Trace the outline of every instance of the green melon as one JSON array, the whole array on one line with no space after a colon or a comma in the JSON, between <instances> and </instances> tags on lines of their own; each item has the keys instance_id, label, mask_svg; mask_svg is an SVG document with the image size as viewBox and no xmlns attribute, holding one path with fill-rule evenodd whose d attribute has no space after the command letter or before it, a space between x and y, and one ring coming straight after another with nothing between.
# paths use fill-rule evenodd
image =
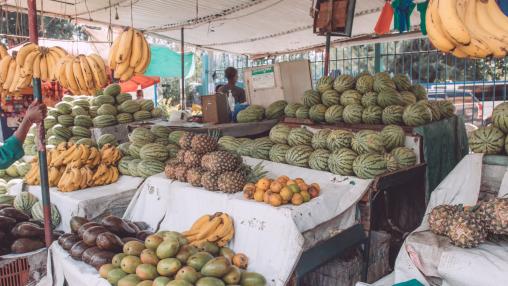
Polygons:
<instances>
[{"instance_id":1,"label":"green melon","mask_svg":"<svg viewBox=\"0 0 508 286\"><path fill-rule=\"evenodd\" d=\"M333 89L332 89L324 92L321 96L321 98L322 104L328 107L330 106L339 104L340 98L340 96L338 92Z\"/></svg>"},{"instance_id":2,"label":"green melon","mask_svg":"<svg viewBox=\"0 0 508 286\"><path fill-rule=\"evenodd\" d=\"M164 161L168 159L169 155L169 152L166 147L160 144L156 143L150 143L145 145L140 149L139 154L140 158L143 160L156 160L164 162Z\"/></svg>"},{"instance_id":3,"label":"green melon","mask_svg":"<svg viewBox=\"0 0 508 286\"><path fill-rule=\"evenodd\" d=\"M328 147L327 144L327 139L331 131L330 129L321 129L314 133L311 143L311 144L314 149L324 149Z\"/></svg>"},{"instance_id":4,"label":"green melon","mask_svg":"<svg viewBox=\"0 0 508 286\"><path fill-rule=\"evenodd\" d=\"M114 105L115 103L115 99L113 96L105 95L100 95L94 98L94 100L96 105L100 107L101 106L104 104L109 104Z\"/></svg>"},{"instance_id":5,"label":"green melon","mask_svg":"<svg viewBox=\"0 0 508 286\"><path fill-rule=\"evenodd\" d=\"M53 135L48 137L47 142L48 145L55 145L55 146L59 144L67 141L69 139L66 139L56 135Z\"/></svg>"},{"instance_id":6,"label":"green melon","mask_svg":"<svg viewBox=\"0 0 508 286\"><path fill-rule=\"evenodd\" d=\"M421 100L423 101L419 101L418 104L424 104L430 109L432 116L432 121L438 121L442 119L441 111L440 110L437 101L431 101Z\"/></svg>"},{"instance_id":7,"label":"green melon","mask_svg":"<svg viewBox=\"0 0 508 286\"><path fill-rule=\"evenodd\" d=\"M141 99L143 100L138 100L138 101L140 105L141 110L147 111L149 112L153 110L154 108L154 102L152 100L148 99Z\"/></svg>"},{"instance_id":8,"label":"green melon","mask_svg":"<svg viewBox=\"0 0 508 286\"><path fill-rule=\"evenodd\" d=\"M169 137L170 144L171 143L178 145L181 137L184 133L184 131L178 130L176 131L174 131L170 132Z\"/></svg>"},{"instance_id":9,"label":"green melon","mask_svg":"<svg viewBox=\"0 0 508 286\"><path fill-rule=\"evenodd\" d=\"M423 100L427 100L427 92L426 88L419 84L415 84L414 86L413 84L410 90L416 97L418 101Z\"/></svg>"},{"instance_id":10,"label":"green melon","mask_svg":"<svg viewBox=\"0 0 508 286\"><path fill-rule=\"evenodd\" d=\"M400 94L400 98L403 106L406 106L411 104L415 104L417 101L416 97L412 92L408 91L401 91Z\"/></svg>"},{"instance_id":11,"label":"green melon","mask_svg":"<svg viewBox=\"0 0 508 286\"><path fill-rule=\"evenodd\" d=\"M378 105L384 108L388 106L395 105L402 105L402 100L399 93L396 90L392 89L384 89L378 93L377 100Z\"/></svg>"},{"instance_id":12,"label":"green melon","mask_svg":"<svg viewBox=\"0 0 508 286\"><path fill-rule=\"evenodd\" d=\"M132 96L128 93L121 93L117 95L116 94L115 100L116 98L116 103L119 105L128 100L132 100Z\"/></svg>"},{"instance_id":13,"label":"green melon","mask_svg":"<svg viewBox=\"0 0 508 286\"><path fill-rule=\"evenodd\" d=\"M80 126L85 128L89 128L93 126L93 122L90 116L86 115L79 115L74 118L74 125L76 126Z\"/></svg>"},{"instance_id":14,"label":"green melon","mask_svg":"<svg viewBox=\"0 0 508 286\"><path fill-rule=\"evenodd\" d=\"M287 163L288 164L301 167L308 167L308 163L310 156L314 150L309 146L305 145L298 145L290 148L287 152L285 156L285 159Z\"/></svg>"},{"instance_id":15,"label":"green melon","mask_svg":"<svg viewBox=\"0 0 508 286\"><path fill-rule=\"evenodd\" d=\"M91 106L89 110L89 113L90 117L95 118L97 115L98 106Z\"/></svg>"},{"instance_id":16,"label":"green melon","mask_svg":"<svg viewBox=\"0 0 508 286\"><path fill-rule=\"evenodd\" d=\"M169 153L169 157L171 158L175 158L177 153L179 152L180 148L178 145L174 144L168 144L166 147Z\"/></svg>"},{"instance_id":17,"label":"green melon","mask_svg":"<svg viewBox=\"0 0 508 286\"><path fill-rule=\"evenodd\" d=\"M92 139L90 138L82 138L76 141L77 146L78 145L82 145L80 144L86 145L90 147L94 146L94 143Z\"/></svg>"},{"instance_id":18,"label":"green melon","mask_svg":"<svg viewBox=\"0 0 508 286\"><path fill-rule=\"evenodd\" d=\"M494 126L484 126L472 132L469 136L469 146L472 152L477 153L483 153L489 155L500 154L503 150L505 143L505 134L498 128Z\"/></svg>"},{"instance_id":19,"label":"green melon","mask_svg":"<svg viewBox=\"0 0 508 286\"><path fill-rule=\"evenodd\" d=\"M63 115L70 115L72 112L72 106L70 103L66 102L60 102L56 104L55 107L58 112Z\"/></svg>"},{"instance_id":20,"label":"green melon","mask_svg":"<svg viewBox=\"0 0 508 286\"><path fill-rule=\"evenodd\" d=\"M285 107L289 104L284 100L280 100L274 102L267 107L265 111L265 117L268 119L275 119L280 118L284 116L284 111Z\"/></svg>"},{"instance_id":21,"label":"green melon","mask_svg":"<svg viewBox=\"0 0 508 286\"><path fill-rule=\"evenodd\" d=\"M120 150L125 156L129 154L129 148L131 144L130 142L124 142L126 143L122 143L118 145L118 149L120 149Z\"/></svg>"},{"instance_id":22,"label":"green melon","mask_svg":"<svg viewBox=\"0 0 508 286\"><path fill-rule=\"evenodd\" d=\"M286 163L285 157L287 152L290 148L290 146L283 144L274 144L270 150L269 155L270 162L271 161L279 163Z\"/></svg>"},{"instance_id":23,"label":"green melon","mask_svg":"<svg viewBox=\"0 0 508 286\"><path fill-rule=\"evenodd\" d=\"M58 125L53 126L51 130L52 130L54 135L58 136L65 139L66 140L72 137L72 131L68 128L60 124L56 124Z\"/></svg>"},{"instance_id":24,"label":"green melon","mask_svg":"<svg viewBox=\"0 0 508 286\"><path fill-rule=\"evenodd\" d=\"M332 152L328 160L328 166L330 171L334 174L344 176L348 176L353 175L353 163L358 155L352 150L348 148L342 148Z\"/></svg>"},{"instance_id":25,"label":"green melon","mask_svg":"<svg viewBox=\"0 0 508 286\"><path fill-rule=\"evenodd\" d=\"M343 92L340 98L340 101L341 105L346 106L354 104L361 104L362 95L358 92L355 90L347 90Z\"/></svg>"},{"instance_id":26,"label":"green melon","mask_svg":"<svg viewBox=\"0 0 508 286\"><path fill-rule=\"evenodd\" d=\"M57 118L58 123L66 127L68 127L73 126L74 122L74 116L65 114L63 115L58 116L58 120Z\"/></svg>"},{"instance_id":27,"label":"green melon","mask_svg":"<svg viewBox=\"0 0 508 286\"><path fill-rule=\"evenodd\" d=\"M80 115L88 115L88 111L83 108L84 107L78 106L74 106L72 109L71 115L74 117Z\"/></svg>"},{"instance_id":28,"label":"green melon","mask_svg":"<svg viewBox=\"0 0 508 286\"><path fill-rule=\"evenodd\" d=\"M73 95L65 95L62 97L62 101L67 102L73 102L75 98L74 97Z\"/></svg>"},{"instance_id":29,"label":"green melon","mask_svg":"<svg viewBox=\"0 0 508 286\"><path fill-rule=\"evenodd\" d=\"M48 117L44 118L44 126L46 130L51 128L57 124L58 123L56 118L52 116L46 116Z\"/></svg>"},{"instance_id":30,"label":"green melon","mask_svg":"<svg viewBox=\"0 0 508 286\"><path fill-rule=\"evenodd\" d=\"M135 121L140 121L145 120L153 118L152 117L150 112L145 110L142 110L135 112L133 115Z\"/></svg>"},{"instance_id":31,"label":"green melon","mask_svg":"<svg viewBox=\"0 0 508 286\"><path fill-rule=\"evenodd\" d=\"M440 101L436 101L438 107L443 118L449 118L454 116L455 114L455 107L453 103L451 101L447 100L438 100Z\"/></svg>"},{"instance_id":32,"label":"green melon","mask_svg":"<svg viewBox=\"0 0 508 286\"><path fill-rule=\"evenodd\" d=\"M139 177L142 175L138 173L138 165L141 161L142 160L138 158L134 158L128 162L128 170L131 175L131 176L135 176Z\"/></svg>"},{"instance_id":33,"label":"green melon","mask_svg":"<svg viewBox=\"0 0 508 286\"><path fill-rule=\"evenodd\" d=\"M402 125L403 123L403 119L404 107L396 105L392 105L394 106L389 106L384 109L382 115L382 120L385 125L393 124L398 125Z\"/></svg>"},{"instance_id":34,"label":"green melon","mask_svg":"<svg viewBox=\"0 0 508 286\"><path fill-rule=\"evenodd\" d=\"M373 91L373 89L374 77L370 75L365 75L358 77L358 78L356 82L356 90L362 94L365 94Z\"/></svg>"},{"instance_id":35,"label":"green melon","mask_svg":"<svg viewBox=\"0 0 508 286\"><path fill-rule=\"evenodd\" d=\"M90 106L89 99L87 98L82 98L77 100L76 100L73 102L72 103L73 106L76 107L78 106L83 108L86 112L88 110Z\"/></svg>"},{"instance_id":36,"label":"green melon","mask_svg":"<svg viewBox=\"0 0 508 286\"><path fill-rule=\"evenodd\" d=\"M494 126L498 128L505 133L508 133L508 102L504 102L495 107L492 114L492 121Z\"/></svg>"},{"instance_id":37,"label":"green melon","mask_svg":"<svg viewBox=\"0 0 508 286\"><path fill-rule=\"evenodd\" d=\"M107 103L102 105L98 108L97 113L99 115L112 115L116 116L117 115L117 111L116 107L111 104L110 104Z\"/></svg>"},{"instance_id":38,"label":"green melon","mask_svg":"<svg viewBox=\"0 0 508 286\"><path fill-rule=\"evenodd\" d=\"M114 135L112 134L102 134L97 140L97 144L99 148L102 148L104 145L109 144L116 146L118 145L118 141Z\"/></svg>"},{"instance_id":39,"label":"green melon","mask_svg":"<svg viewBox=\"0 0 508 286\"><path fill-rule=\"evenodd\" d=\"M388 172L393 172L399 170L400 168L400 167L396 159L392 154L388 153L384 154L384 156L386 163Z\"/></svg>"},{"instance_id":40,"label":"green melon","mask_svg":"<svg viewBox=\"0 0 508 286\"><path fill-rule=\"evenodd\" d=\"M378 106L377 103L377 96L378 96L376 92L366 92L362 97L361 102L362 106L366 107L371 106Z\"/></svg>"},{"instance_id":41,"label":"green melon","mask_svg":"<svg viewBox=\"0 0 508 286\"><path fill-rule=\"evenodd\" d=\"M120 113L116 115L116 118L119 124L124 124L129 123L134 121L134 118L132 114L130 113Z\"/></svg>"},{"instance_id":42,"label":"green melon","mask_svg":"<svg viewBox=\"0 0 508 286\"><path fill-rule=\"evenodd\" d=\"M271 131L270 129L269 137L272 142L279 144L287 144L287 139L291 129L289 126L282 124L277 124L276 126L272 127Z\"/></svg>"},{"instance_id":43,"label":"green melon","mask_svg":"<svg viewBox=\"0 0 508 286\"><path fill-rule=\"evenodd\" d=\"M393 78L393 82L394 82L397 88L397 90L402 91L408 91L410 90L412 86L411 81L407 75L403 74L395 74Z\"/></svg>"},{"instance_id":44,"label":"green melon","mask_svg":"<svg viewBox=\"0 0 508 286\"><path fill-rule=\"evenodd\" d=\"M298 103L290 103L285 107L284 112L285 116L287 117L294 118L296 117L296 113L298 109L298 108L302 107L302 105Z\"/></svg>"},{"instance_id":45,"label":"green melon","mask_svg":"<svg viewBox=\"0 0 508 286\"><path fill-rule=\"evenodd\" d=\"M363 110L362 117L362 122L366 124L381 124L382 122L382 114L383 110L381 107L377 106L368 106Z\"/></svg>"},{"instance_id":46,"label":"green melon","mask_svg":"<svg viewBox=\"0 0 508 286\"><path fill-rule=\"evenodd\" d=\"M294 128L292 129L291 129L288 135L287 140L288 145L293 146L302 145L306 145L310 146L312 141L313 135L314 134L305 128Z\"/></svg>"},{"instance_id":47,"label":"green melon","mask_svg":"<svg viewBox=\"0 0 508 286\"><path fill-rule=\"evenodd\" d=\"M327 148L331 151L340 150L338 149L345 148L350 148L351 146L352 139L355 135L351 132L346 130L332 130L329 134L327 138Z\"/></svg>"},{"instance_id":48,"label":"green melon","mask_svg":"<svg viewBox=\"0 0 508 286\"><path fill-rule=\"evenodd\" d=\"M321 98L319 92L314 90L308 90L304 92L303 101L304 106L311 108L313 105L320 104L321 102Z\"/></svg>"},{"instance_id":49,"label":"green melon","mask_svg":"<svg viewBox=\"0 0 508 286\"><path fill-rule=\"evenodd\" d=\"M298 108L295 115L296 115L296 118L301 119L308 119L309 117L309 107L305 106L301 106L303 107Z\"/></svg>"},{"instance_id":50,"label":"green melon","mask_svg":"<svg viewBox=\"0 0 508 286\"><path fill-rule=\"evenodd\" d=\"M389 74L383 72L375 75L374 77L373 90L379 93L384 90L395 90L396 86L392 79L390 78Z\"/></svg>"},{"instance_id":51,"label":"green melon","mask_svg":"<svg viewBox=\"0 0 508 286\"><path fill-rule=\"evenodd\" d=\"M424 125L432 121L432 114L430 110L427 106L420 104L413 104L406 107L403 114L403 123L409 126L419 126Z\"/></svg>"},{"instance_id":52,"label":"green melon","mask_svg":"<svg viewBox=\"0 0 508 286\"><path fill-rule=\"evenodd\" d=\"M131 160L133 160L133 158L129 156L124 156L118 163L118 169L120 173L120 174L129 176L131 175L128 168L128 165Z\"/></svg>"},{"instance_id":53,"label":"green melon","mask_svg":"<svg viewBox=\"0 0 508 286\"><path fill-rule=\"evenodd\" d=\"M219 145L221 149L229 151L236 152L239 146L240 146L240 142L237 138L230 136L222 136L218 141L218 145Z\"/></svg>"},{"instance_id":54,"label":"green melon","mask_svg":"<svg viewBox=\"0 0 508 286\"><path fill-rule=\"evenodd\" d=\"M387 172L387 165L383 155L377 154L361 154L354 160L353 165L353 171L358 178L367 179L372 179L386 172Z\"/></svg>"},{"instance_id":55,"label":"green melon","mask_svg":"<svg viewBox=\"0 0 508 286\"><path fill-rule=\"evenodd\" d=\"M385 149L384 148L383 140L380 134L377 133L370 130L363 130L356 133L351 142L351 146L354 151L359 154L373 153L377 153L379 154L384 153Z\"/></svg>"},{"instance_id":56,"label":"green melon","mask_svg":"<svg viewBox=\"0 0 508 286\"><path fill-rule=\"evenodd\" d=\"M331 124L335 124L343 121L343 113L344 107L341 105L332 105L326 110L325 115L325 122Z\"/></svg>"},{"instance_id":57,"label":"green melon","mask_svg":"<svg viewBox=\"0 0 508 286\"><path fill-rule=\"evenodd\" d=\"M36 220L43 221L44 219L43 206L42 201L37 201L32 207L31 212L32 218ZM55 228L60 224L61 220L61 216L57 208L54 204L51 204L51 223L53 228Z\"/></svg>"},{"instance_id":58,"label":"green melon","mask_svg":"<svg viewBox=\"0 0 508 286\"><path fill-rule=\"evenodd\" d=\"M78 126L73 126L71 129L73 136L84 138L91 138L91 133L90 129L84 127Z\"/></svg>"},{"instance_id":59,"label":"green melon","mask_svg":"<svg viewBox=\"0 0 508 286\"><path fill-rule=\"evenodd\" d=\"M19 177L23 177L29 172L31 168L31 164L24 162L20 162L19 164L15 165L17 172L19 176Z\"/></svg>"},{"instance_id":60,"label":"green melon","mask_svg":"<svg viewBox=\"0 0 508 286\"><path fill-rule=\"evenodd\" d=\"M153 118L159 118L163 116L164 114L164 113L161 107L155 107L151 112L152 119Z\"/></svg>"},{"instance_id":61,"label":"green melon","mask_svg":"<svg viewBox=\"0 0 508 286\"><path fill-rule=\"evenodd\" d=\"M317 89L320 93L324 93L324 92L333 88L334 86L334 80L332 77L328 76L324 76L318 80L316 84L317 88Z\"/></svg>"},{"instance_id":62,"label":"green melon","mask_svg":"<svg viewBox=\"0 0 508 286\"><path fill-rule=\"evenodd\" d=\"M255 147L255 143L254 140L250 139L248 140L244 140L238 148L237 151L241 156L251 156L253 148Z\"/></svg>"},{"instance_id":63,"label":"green melon","mask_svg":"<svg viewBox=\"0 0 508 286\"><path fill-rule=\"evenodd\" d=\"M121 87L120 85L116 83L113 83L105 87L103 91L104 96L105 95L111 96L113 97L119 95L121 91Z\"/></svg>"},{"instance_id":64,"label":"green melon","mask_svg":"<svg viewBox=\"0 0 508 286\"><path fill-rule=\"evenodd\" d=\"M140 128L135 128L129 136L129 139L132 143L140 145L144 145L150 143L151 143L155 140L155 136L149 129L142 127L138 127Z\"/></svg>"},{"instance_id":65,"label":"green melon","mask_svg":"<svg viewBox=\"0 0 508 286\"><path fill-rule=\"evenodd\" d=\"M391 153L395 158L400 168L405 168L410 167L416 164L417 160L416 154L410 149L405 147L397 147L391 151Z\"/></svg>"},{"instance_id":66,"label":"green melon","mask_svg":"<svg viewBox=\"0 0 508 286\"><path fill-rule=\"evenodd\" d=\"M38 202L38 198L36 197L32 194L26 191L23 191L17 195L14 200L13 203L14 208L15 208L25 213L30 214L31 214L31 210L34 204Z\"/></svg>"},{"instance_id":67,"label":"green melon","mask_svg":"<svg viewBox=\"0 0 508 286\"><path fill-rule=\"evenodd\" d=\"M134 144L130 144L129 146L129 150L128 155L129 155L134 158L139 159L140 157L140 151L142 147L142 145Z\"/></svg>"},{"instance_id":68,"label":"green melon","mask_svg":"<svg viewBox=\"0 0 508 286\"><path fill-rule=\"evenodd\" d=\"M321 104L319 104L312 106L309 110L309 118L315 122L319 123L325 121L325 115L327 108L325 105Z\"/></svg>"},{"instance_id":69,"label":"green melon","mask_svg":"<svg viewBox=\"0 0 508 286\"><path fill-rule=\"evenodd\" d=\"M254 145L251 152L251 156L258 159L269 160L269 154L271 149L274 144L268 137L262 137L264 138L259 138L255 140L254 141Z\"/></svg>"},{"instance_id":70,"label":"green melon","mask_svg":"<svg viewBox=\"0 0 508 286\"><path fill-rule=\"evenodd\" d=\"M350 75L345 74L343 75L338 76L334 82L333 87L337 92L342 93L348 90L354 89L355 85L355 78Z\"/></svg>"},{"instance_id":71,"label":"green melon","mask_svg":"<svg viewBox=\"0 0 508 286\"><path fill-rule=\"evenodd\" d=\"M132 114L140 110L141 108L140 104L137 101L133 100L126 100L117 107L118 111L121 112L128 113L132 113Z\"/></svg>"},{"instance_id":72,"label":"green melon","mask_svg":"<svg viewBox=\"0 0 508 286\"><path fill-rule=\"evenodd\" d=\"M390 151L397 147L403 147L405 143L405 133L401 126L394 125L386 125L380 133L381 138L382 136L383 144L384 146L387 151Z\"/></svg>"},{"instance_id":73,"label":"green melon","mask_svg":"<svg viewBox=\"0 0 508 286\"><path fill-rule=\"evenodd\" d=\"M239 112L236 117L237 121L237 122L242 123L257 122L262 120L264 116L264 110L265 109L252 106L249 106L249 107Z\"/></svg>"},{"instance_id":74,"label":"green melon","mask_svg":"<svg viewBox=\"0 0 508 286\"><path fill-rule=\"evenodd\" d=\"M99 115L92 120L93 122L94 127L101 128L110 126L115 125L118 123L115 116L111 115Z\"/></svg>"},{"instance_id":75,"label":"green melon","mask_svg":"<svg viewBox=\"0 0 508 286\"><path fill-rule=\"evenodd\" d=\"M158 137L167 139L168 138L170 133L170 129L164 126L160 125L153 125L150 129L150 130L154 135Z\"/></svg>"},{"instance_id":76,"label":"green melon","mask_svg":"<svg viewBox=\"0 0 508 286\"><path fill-rule=\"evenodd\" d=\"M323 171L327 171L329 170L328 165L328 159L330 156L330 151L329 151L325 149L317 149L310 155L308 163L310 168L313 169Z\"/></svg>"},{"instance_id":77,"label":"green melon","mask_svg":"<svg viewBox=\"0 0 508 286\"><path fill-rule=\"evenodd\" d=\"M363 107L359 104L353 104L345 107L343 112L343 116L344 122L351 124L358 124L362 122Z\"/></svg>"}]
</instances>

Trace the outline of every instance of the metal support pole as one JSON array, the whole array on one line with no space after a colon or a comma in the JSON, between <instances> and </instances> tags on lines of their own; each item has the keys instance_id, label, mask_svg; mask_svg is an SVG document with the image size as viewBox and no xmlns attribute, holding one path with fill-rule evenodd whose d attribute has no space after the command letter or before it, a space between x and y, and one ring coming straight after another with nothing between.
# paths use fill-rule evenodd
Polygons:
<instances>
[{"instance_id":1,"label":"metal support pole","mask_svg":"<svg viewBox=\"0 0 508 286\"><path fill-rule=\"evenodd\" d=\"M327 33L326 36L325 56L324 61L324 76L328 75L329 73L329 69L330 53L331 37L330 33Z\"/></svg>"},{"instance_id":2,"label":"metal support pole","mask_svg":"<svg viewBox=\"0 0 508 286\"><path fill-rule=\"evenodd\" d=\"M50 201L49 185L47 165L47 156L45 142L44 122L42 121L38 126L38 148L39 164L41 188L43 206L44 218L45 241L48 248L52 242L51 206ZM37 14L36 5L36 0L27 0L28 8L28 22L30 43L38 44ZM42 98L41 83L40 79L32 78L34 99L38 100L42 103Z\"/></svg>"},{"instance_id":3,"label":"metal support pole","mask_svg":"<svg viewBox=\"0 0 508 286\"><path fill-rule=\"evenodd\" d=\"M185 84L184 65L184 29L182 26L181 31L181 108L184 109L185 109L186 100L185 99Z\"/></svg>"},{"instance_id":4,"label":"metal support pole","mask_svg":"<svg viewBox=\"0 0 508 286\"><path fill-rule=\"evenodd\" d=\"M375 46L375 59L374 57L375 72L377 73L381 72L381 45L380 43L376 43Z\"/></svg>"}]
</instances>

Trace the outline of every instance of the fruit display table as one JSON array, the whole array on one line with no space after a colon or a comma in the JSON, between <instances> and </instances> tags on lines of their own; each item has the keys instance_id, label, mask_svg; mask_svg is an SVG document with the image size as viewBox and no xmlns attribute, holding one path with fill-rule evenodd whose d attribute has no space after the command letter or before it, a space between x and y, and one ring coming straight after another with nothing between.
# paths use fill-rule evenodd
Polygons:
<instances>
[{"instance_id":1,"label":"fruit display table","mask_svg":"<svg viewBox=\"0 0 508 286\"><path fill-rule=\"evenodd\" d=\"M83 216L92 219L111 214L121 216L125 210L139 185L143 182L143 178L127 176L120 176L119 180L113 184L89 188L72 192L65 193L59 191L55 188L50 188L51 196L51 203L57 207L62 217L62 223L56 228L70 233L70 227L68 224L72 216ZM40 186L25 186L30 193L41 199L41 195Z\"/></svg>"},{"instance_id":2,"label":"fruit display table","mask_svg":"<svg viewBox=\"0 0 508 286\"><path fill-rule=\"evenodd\" d=\"M473 154L465 157L433 192L428 205L425 216L419 228L407 237L397 259L395 266L395 283L406 281L415 278L425 285L430 285L430 280L440 279L444 285L508 285L508 275L504 269L508 269L508 263L506 259L508 255L508 245L507 241L493 242L485 242L474 248L460 248L452 245L447 237L436 235L429 230L428 215L434 207L444 204L457 204L472 205L476 204L479 198L486 195L505 196L508 192L508 166L506 158L487 156L483 158L482 154Z\"/></svg>"}]
</instances>

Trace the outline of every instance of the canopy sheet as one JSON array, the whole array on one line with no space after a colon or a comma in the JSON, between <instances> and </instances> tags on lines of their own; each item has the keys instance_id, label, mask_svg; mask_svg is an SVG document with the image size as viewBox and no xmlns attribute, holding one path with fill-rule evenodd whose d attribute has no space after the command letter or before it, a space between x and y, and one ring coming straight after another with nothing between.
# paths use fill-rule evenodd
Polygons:
<instances>
[{"instance_id":1,"label":"canopy sheet","mask_svg":"<svg viewBox=\"0 0 508 286\"><path fill-rule=\"evenodd\" d=\"M431 196L425 216L420 227L408 236L397 258L395 268L395 284L416 278L425 285L433 285L438 281L442 281L443 286L451 285L472 286L480 285L485 286L508 285L508 260L508 242L495 243L491 242L484 243L476 248L466 249L452 246L446 237L434 235L429 229L427 221L429 212L435 207L442 204L456 204L473 205L477 203L482 177L482 154L473 154L465 157L434 191ZM503 178L499 195L505 194L508 181L508 171Z\"/></svg>"},{"instance_id":2,"label":"canopy sheet","mask_svg":"<svg viewBox=\"0 0 508 286\"><path fill-rule=\"evenodd\" d=\"M146 71L145 70L145 75L149 76L168 77L175 77L180 78L182 73L181 70L181 54L170 49L169 47L161 45L150 45L151 55L151 60L149 65ZM194 57L194 53L184 53L184 73L185 79L193 75L195 70Z\"/></svg>"}]
</instances>

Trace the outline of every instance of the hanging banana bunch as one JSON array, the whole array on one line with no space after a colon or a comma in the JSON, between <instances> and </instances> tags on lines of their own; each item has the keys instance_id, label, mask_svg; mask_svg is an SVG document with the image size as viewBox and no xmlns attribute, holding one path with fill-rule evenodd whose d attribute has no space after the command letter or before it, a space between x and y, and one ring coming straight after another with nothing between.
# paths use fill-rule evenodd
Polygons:
<instances>
[{"instance_id":1,"label":"hanging banana bunch","mask_svg":"<svg viewBox=\"0 0 508 286\"><path fill-rule=\"evenodd\" d=\"M6 47L2 44L0 44L0 60L4 58L4 57L9 55Z\"/></svg>"},{"instance_id":2,"label":"hanging banana bunch","mask_svg":"<svg viewBox=\"0 0 508 286\"><path fill-rule=\"evenodd\" d=\"M59 60L56 65L56 78L63 87L70 90L75 95L81 94L82 95L95 95L97 91L104 87L109 83L104 60L98 54L91 54L87 56L81 54L75 57L69 56L64 57Z\"/></svg>"},{"instance_id":3,"label":"hanging banana bunch","mask_svg":"<svg viewBox=\"0 0 508 286\"><path fill-rule=\"evenodd\" d=\"M117 37L113 42L113 44L110 49L108 64L111 70L114 70L114 78L123 81L129 80L133 75L142 74L145 72L150 62L151 56L149 45L142 32L139 31L132 28L128 28Z\"/></svg>"},{"instance_id":4,"label":"hanging banana bunch","mask_svg":"<svg viewBox=\"0 0 508 286\"><path fill-rule=\"evenodd\" d=\"M426 17L426 23L428 36L433 45L439 50L443 52L450 52L455 56L461 58L483 58L491 56L498 58L502 58L506 56L508 52L508 18L500 9L495 0L430 0L427 10Z\"/></svg>"}]
</instances>

